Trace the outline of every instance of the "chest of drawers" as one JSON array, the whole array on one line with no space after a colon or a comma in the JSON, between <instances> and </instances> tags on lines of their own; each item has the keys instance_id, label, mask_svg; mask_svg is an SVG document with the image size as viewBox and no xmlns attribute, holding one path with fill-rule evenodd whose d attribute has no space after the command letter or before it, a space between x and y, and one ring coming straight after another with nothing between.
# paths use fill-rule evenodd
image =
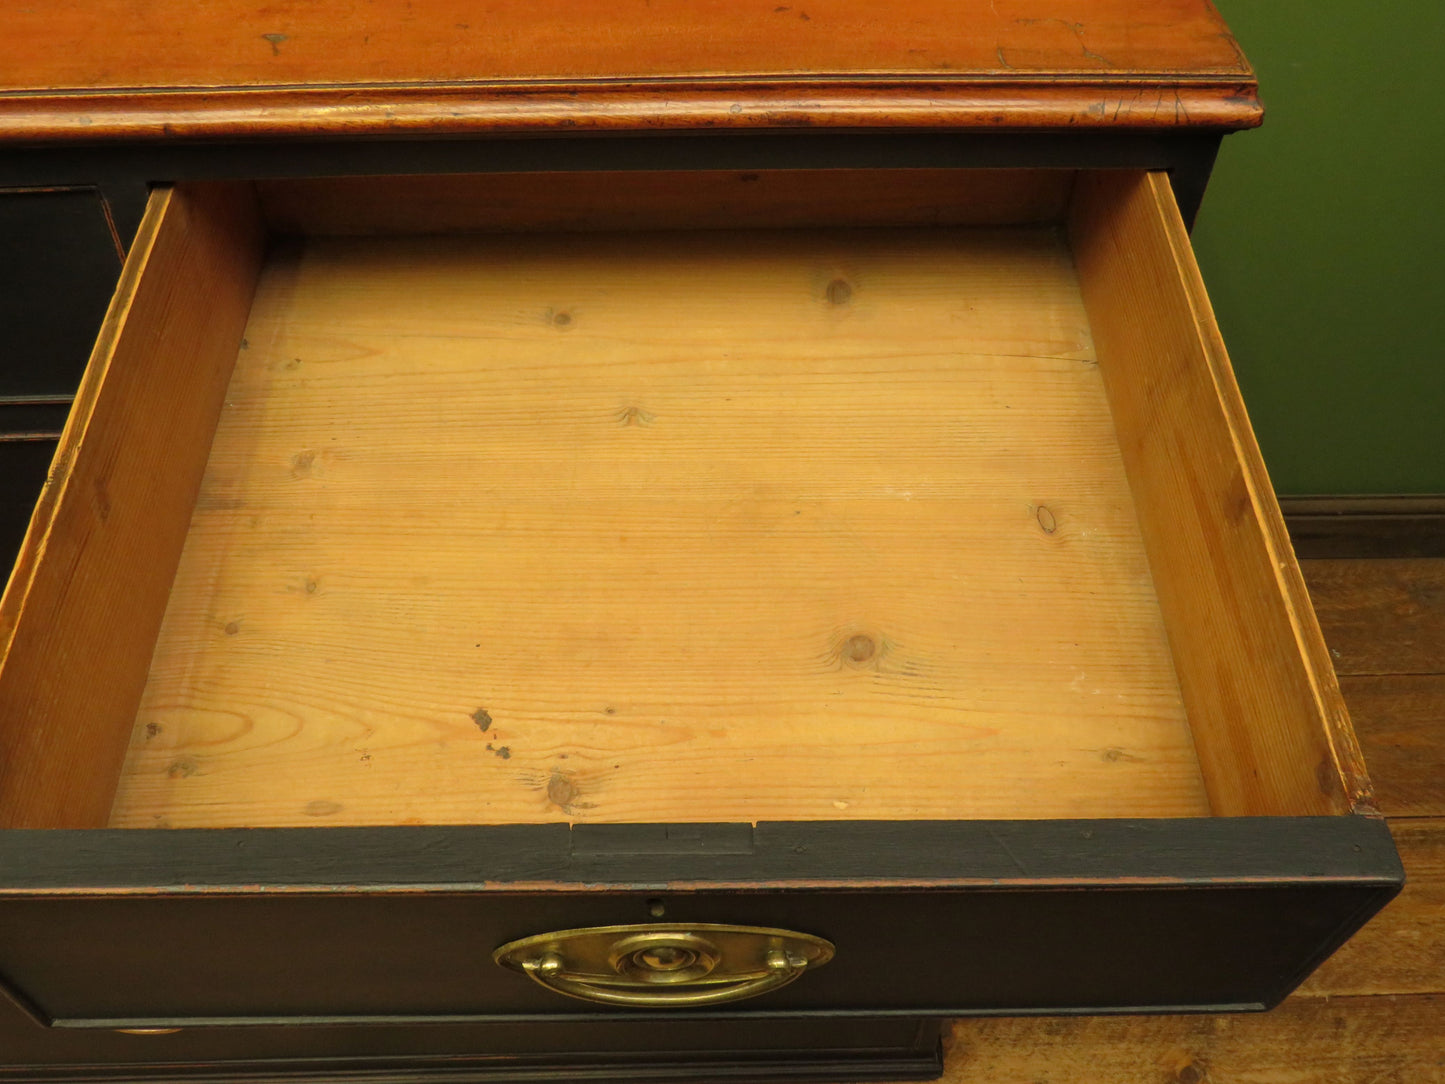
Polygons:
<instances>
[{"instance_id":1,"label":"chest of drawers","mask_svg":"<svg viewBox=\"0 0 1445 1084\"><path fill-rule=\"evenodd\" d=\"M0 111L5 186L94 192L126 260L73 404L54 391L3 408L69 413L0 610L0 974L9 997L0 1078L715 1079L909 1079L937 1072L939 1021L949 1015L1262 1009L1277 1001L1399 889L1400 877L1186 235L1221 134L1258 122L1252 74L1207 4L828 5L529 6L246 9L223 20L116 3L26 16Z\"/></svg>"}]
</instances>

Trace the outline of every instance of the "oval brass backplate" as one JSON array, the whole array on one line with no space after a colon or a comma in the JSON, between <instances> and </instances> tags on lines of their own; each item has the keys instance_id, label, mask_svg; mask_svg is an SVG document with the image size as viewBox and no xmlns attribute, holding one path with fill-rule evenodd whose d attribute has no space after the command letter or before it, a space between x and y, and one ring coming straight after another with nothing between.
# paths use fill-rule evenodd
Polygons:
<instances>
[{"instance_id":1,"label":"oval brass backplate","mask_svg":"<svg viewBox=\"0 0 1445 1084\"><path fill-rule=\"evenodd\" d=\"M656 1007L708 1005L750 997L787 985L805 972L829 962L835 946L820 937L788 930L717 924L654 923L650 924L582 928L535 935L502 945L492 957L500 965L521 972L549 989L573 997L610 1004Z\"/></svg>"}]
</instances>

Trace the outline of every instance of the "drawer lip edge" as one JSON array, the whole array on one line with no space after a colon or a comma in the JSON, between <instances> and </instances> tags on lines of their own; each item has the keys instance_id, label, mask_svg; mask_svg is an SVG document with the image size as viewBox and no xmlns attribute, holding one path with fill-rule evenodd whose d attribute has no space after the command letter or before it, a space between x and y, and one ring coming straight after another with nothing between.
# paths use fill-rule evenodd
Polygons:
<instances>
[{"instance_id":1,"label":"drawer lip edge","mask_svg":"<svg viewBox=\"0 0 1445 1084\"><path fill-rule=\"evenodd\" d=\"M0 831L0 898L25 896L448 893L511 894L742 890L846 891L850 889L963 890L1240 886L1290 884L1371 884L1398 890L1405 878L1389 829L1382 818L1355 814L1338 816L1074 820L768 822L752 825L569 825L431 826L226 829L17 829ZM597 829L607 830L607 846L590 842Z\"/></svg>"}]
</instances>

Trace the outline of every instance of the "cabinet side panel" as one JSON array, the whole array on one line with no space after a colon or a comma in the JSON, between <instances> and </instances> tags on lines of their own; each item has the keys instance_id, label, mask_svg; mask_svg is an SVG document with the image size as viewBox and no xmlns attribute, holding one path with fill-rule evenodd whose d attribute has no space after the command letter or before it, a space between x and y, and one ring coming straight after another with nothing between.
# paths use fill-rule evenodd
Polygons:
<instances>
[{"instance_id":1,"label":"cabinet side panel","mask_svg":"<svg viewBox=\"0 0 1445 1084\"><path fill-rule=\"evenodd\" d=\"M9 827L90 827L105 823L159 626L259 269L263 240L252 193L244 186L199 186L157 191L117 288L0 608L0 822Z\"/></svg>"},{"instance_id":2,"label":"cabinet side panel","mask_svg":"<svg viewBox=\"0 0 1445 1084\"><path fill-rule=\"evenodd\" d=\"M1181 221L1164 173L1098 173L1078 180L1070 226L1081 286L1211 804L1216 815L1304 815L1370 808L1369 786L1349 719Z\"/></svg>"}]
</instances>

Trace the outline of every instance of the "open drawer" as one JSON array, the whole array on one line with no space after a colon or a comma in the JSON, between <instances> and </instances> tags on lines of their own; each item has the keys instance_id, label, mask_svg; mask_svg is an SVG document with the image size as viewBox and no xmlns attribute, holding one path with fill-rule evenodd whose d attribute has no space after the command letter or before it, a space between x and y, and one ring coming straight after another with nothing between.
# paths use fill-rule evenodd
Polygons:
<instances>
[{"instance_id":1,"label":"open drawer","mask_svg":"<svg viewBox=\"0 0 1445 1084\"><path fill-rule=\"evenodd\" d=\"M1164 174L916 170L360 179L187 185L155 190L0 611L0 975L41 1021L75 1028L628 1016L1014 1013L1265 1007L1279 999L1399 889L1400 874Z\"/></svg>"}]
</instances>

